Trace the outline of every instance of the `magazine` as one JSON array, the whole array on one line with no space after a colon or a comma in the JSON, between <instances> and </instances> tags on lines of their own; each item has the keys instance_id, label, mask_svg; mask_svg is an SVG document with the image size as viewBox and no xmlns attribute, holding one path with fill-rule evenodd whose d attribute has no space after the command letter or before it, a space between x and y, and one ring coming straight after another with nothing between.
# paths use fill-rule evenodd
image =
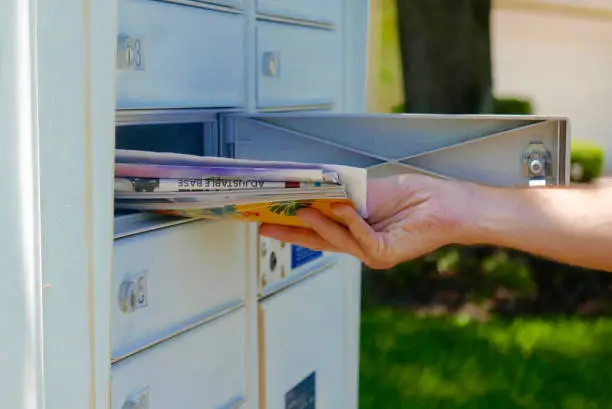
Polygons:
<instances>
[{"instance_id":1,"label":"magazine","mask_svg":"<svg viewBox=\"0 0 612 409\"><path fill-rule=\"evenodd\" d=\"M236 220L298 226L302 226L300 219L296 217L298 210L305 208L314 208L333 218L331 206L336 203L345 203L353 206L362 217L367 217L366 200L367 173L365 169L329 164L315 164L275 161L261 161L127 150L115 150L115 208L134 210L179 217Z\"/></svg>"}]
</instances>

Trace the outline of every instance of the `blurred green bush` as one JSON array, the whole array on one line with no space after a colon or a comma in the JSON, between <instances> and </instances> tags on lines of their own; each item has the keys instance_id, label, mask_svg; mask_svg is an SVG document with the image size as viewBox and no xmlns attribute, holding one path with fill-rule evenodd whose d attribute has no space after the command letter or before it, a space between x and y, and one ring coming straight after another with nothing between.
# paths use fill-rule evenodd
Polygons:
<instances>
[{"instance_id":1,"label":"blurred green bush","mask_svg":"<svg viewBox=\"0 0 612 409\"><path fill-rule=\"evenodd\" d=\"M443 304L452 310L466 303L479 303L494 299L497 304L496 309L503 303L530 300L537 295L538 289L532 273L531 261L528 256L504 249L486 246L478 247L446 246L420 258L403 263L391 269L381 271L365 269L363 279L364 288L363 301L365 306L388 305L418 307Z\"/></svg>"},{"instance_id":2,"label":"blurred green bush","mask_svg":"<svg viewBox=\"0 0 612 409\"><path fill-rule=\"evenodd\" d=\"M571 146L571 181L574 183L590 183L600 177L603 171L604 163L604 149L599 145L589 141L572 139Z\"/></svg>"},{"instance_id":3,"label":"blurred green bush","mask_svg":"<svg viewBox=\"0 0 612 409\"><path fill-rule=\"evenodd\" d=\"M405 106L402 102L402 104L399 104L392 107L392 113L404 113L405 111Z\"/></svg>"},{"instance_id":4,"label":"blurred green bush","mask_svg":"<svg viewBox=\"0 0 612 409\"><path fill-rule=\"evenodd\" d=\"M533 113L533 105L530 100L511 97L498 97L493 99L492 113L500 115L528 115ZM401 113L405 112L405 104L399 104L392 107L392 113Z\"/></svg>"},{"instance_id":5,"label":"blurred green bush","mask_svg":"<svg viewBox=\"0 0 612 409\"><path fill-rule=\"evenodd\" d=\"M532 102L526 99L512 98L505 98L501 97L499 98L495 98L493 104L493 113L503 115L529 115L533 113L533 107Z\"/></svg>"}]
</instances>

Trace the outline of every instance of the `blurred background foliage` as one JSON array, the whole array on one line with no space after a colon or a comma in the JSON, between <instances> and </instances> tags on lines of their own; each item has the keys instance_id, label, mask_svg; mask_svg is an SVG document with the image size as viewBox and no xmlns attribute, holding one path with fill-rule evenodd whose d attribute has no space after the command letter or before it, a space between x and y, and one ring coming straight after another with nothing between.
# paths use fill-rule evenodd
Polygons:
<instances>
[{"instance_id":1,"label":"blurred background foliage","mask_svg":"<svg viewBox=\"0 0 612 409\"><path fill-rule=\"evenodd\" d=\"M364 270L360 394L361 408L575 408L612 408L612 393L608 386L612 378L605 362L612 354L612 319L612 274L573 267L519 252L490 246L471 247L447 246L418 259L403 263L389 270ZM486 113L521 115L538 113L528 98L492 94L489 30L490 0L378 0L373 10L372 29L376 34L370 64L370 111L412 113ZM571 179L574 184L596 184L603 168L604 150L581 136L573 138L571 149Z\"/></svg>"},{"instance_id":2,"label":"blurred background foliage","mask_svg":"<svg viewBox=\"0 0 612 409\"><path fill-rule=\"evenodd\" d=\"M604 163L604 150L600 145L586 140L582 140L574 136L571 142L571 176L572 182L579 183L591 183L597 180L602 174Z\"/></svg>"}]
</instances>

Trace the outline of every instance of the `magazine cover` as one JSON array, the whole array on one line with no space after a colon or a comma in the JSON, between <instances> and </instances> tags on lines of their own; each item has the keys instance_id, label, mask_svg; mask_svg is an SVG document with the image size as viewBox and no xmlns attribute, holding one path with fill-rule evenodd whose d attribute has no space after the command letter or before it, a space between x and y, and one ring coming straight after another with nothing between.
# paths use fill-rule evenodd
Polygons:
<instances>
[{"instance_id":1,"label":"magazine cover","mask_svg":"<svg viewBox=\"0 0 612 409\"><path fill-rule=\"evenodd\" d=\"M157 210L153 213L183 217L224 220L237 220L247 222L251 222L266 223L300 227L307 227L297 216L298 209L311 208L316 209L332 219L339 221L331 211L331 206L335 204L342 203L353 205L351 199L304 199L302 200L297 200L263 203L228 205L221 207L206 209L162 210Z\"/></svg>"}]
</instances>

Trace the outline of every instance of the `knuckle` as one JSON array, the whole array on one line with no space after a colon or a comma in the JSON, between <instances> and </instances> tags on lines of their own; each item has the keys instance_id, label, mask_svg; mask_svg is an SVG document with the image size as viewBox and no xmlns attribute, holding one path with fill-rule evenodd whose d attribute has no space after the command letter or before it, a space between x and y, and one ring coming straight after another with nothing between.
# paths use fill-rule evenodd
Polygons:
<instances>
[{"instance_id":1,"label":"knuckle","mask_svg":"<svg viewBox=\"0 0 612 409\"><path fill-rule=\"evenodd\" d=\"M361 260L370 268L376 270L384 270L389 269L393 267L397 264L396 258L393 252L388 251L384 251L384 247L379 242L376 249L370 249L370 251L366 251L365 260Z\"/></svg>"},{"instance_id":2,"label":"knuckle","mask_svg":"<svg viewBox=\"0 0 612 409\"><path fill-rule=\"evenodd\" d=\"M394 262L388 259L371 258L367 257L363 262L371 269L376 270L382 270L389 269L395 266Z\"/></svg>"}]
</instances>

